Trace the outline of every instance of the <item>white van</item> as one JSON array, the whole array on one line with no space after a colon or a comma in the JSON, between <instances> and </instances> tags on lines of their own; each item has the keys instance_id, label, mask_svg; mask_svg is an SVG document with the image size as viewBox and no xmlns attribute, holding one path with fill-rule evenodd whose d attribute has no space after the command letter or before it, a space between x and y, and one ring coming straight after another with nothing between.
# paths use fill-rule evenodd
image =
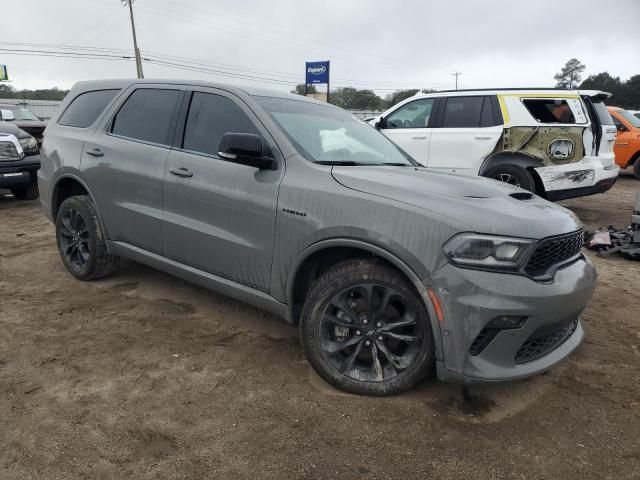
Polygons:
<instances>
[{"instance_id":1,"label":"white van","mask_svg":"<svg viewBox=\"0 0 640 480\"><path fill-rule=\"evenodd\" d=\"M430 168L462 175L479 175L517 185L550 200L558 200L605 192L614 185L619 171L612 151L616 130L603 102L609 94L605 92L549 89L499 89L495 90L450 91L427 94L419 93L394 106L369 122L419 162Z\"/></svg>"}]
</instances>

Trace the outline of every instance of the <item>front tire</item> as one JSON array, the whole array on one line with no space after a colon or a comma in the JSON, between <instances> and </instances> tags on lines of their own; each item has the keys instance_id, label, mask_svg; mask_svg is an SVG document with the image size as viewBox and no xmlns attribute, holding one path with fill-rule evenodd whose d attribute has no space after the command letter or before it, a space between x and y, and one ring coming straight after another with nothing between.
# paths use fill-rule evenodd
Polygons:
<instances>
[{"instance_id":1,"label":"front tire","mask_svg":"<svg viewBox=\"0 0 640 480\"><path fill-rule=\"evenodd\" d=\"M633 174L635 179L640 180L640 154L637 154L635 160L633 164Z\"/></svg>"},{"instance_id":2,"label":"front tire","mask_svg":"<svg viewBox=\"0 0 640 480\"><path fill-rule=\"evenodd\" d=\"M533 193L535 193L535 182L532 175L525 169L514 165L504 164L506 165L500 165L490 168L484 175L485 177L490 178L520 187Z\"/></svg>"},{"instance_id":3,"label":"front tire","mask_svg":"<svg viewBox=\"0 0 640 480\"><path fill-rule=\"evenodd\" d=\"M105 277L114 272L118 265L119 257L111 255L107 251L105 238L97 216L95 207L88 196L74 196L66 199L59 207L56 218L56 238L59 252L66 269L77 279L87 281Z\"/></svg>"},{"instance_id":4,"label":"front tire","mask_svg":"<svg viewBox=\"0 0 640 480\"><path fill-rule=\"evenodd\" d=\"M28 187L15 188L11 189L11 191L14 197L19 200L34 200L38 198L39 194L38 184L36 180L32 180Z\"/></svg>"},{"instance_id":5,"label":"front tire","mask_svg":"<svg viewBox=\"0 0 640 480\"><path fill-rule=\"evenodd\" d=\"M372 260L353 260L340 263L328 270L311 288L303 307L300 325L301 340L309 363L324 380L342 390L355 394L379 396L393 395L409 389L425 379L434 368L434 341L426 307L414 288L401 273L390 267Z\"/></svg>"}]
</instances>

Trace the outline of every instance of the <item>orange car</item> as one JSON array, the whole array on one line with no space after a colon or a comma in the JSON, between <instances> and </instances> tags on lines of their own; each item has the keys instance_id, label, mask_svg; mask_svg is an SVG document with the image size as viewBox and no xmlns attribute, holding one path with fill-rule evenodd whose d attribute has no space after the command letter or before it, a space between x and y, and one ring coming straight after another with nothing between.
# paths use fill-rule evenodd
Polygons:
<instances>
[{"instance_id":1,"label":"orange car","mask_svg":"<svg viewBox=\"0 0 640 480\"><path fill-rule=\"evenodd\" d=\"M609 114L610 113L618 131L614 146L615 162L622 168L633 166L633 173L636 179L640 179L640 119L627 110L615 107L608 107Z\"/></svg>"}]
</instances>

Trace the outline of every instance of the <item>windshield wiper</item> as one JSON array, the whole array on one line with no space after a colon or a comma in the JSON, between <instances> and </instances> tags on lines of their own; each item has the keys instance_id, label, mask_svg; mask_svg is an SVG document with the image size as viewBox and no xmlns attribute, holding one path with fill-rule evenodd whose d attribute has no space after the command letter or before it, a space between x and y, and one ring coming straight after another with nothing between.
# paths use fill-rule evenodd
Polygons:
<instances>
[{"instance_id":1,"label":"windshield wiper","mask_svg":"<svg viewBox=\"0 0 640 480\"><path fill-rule=\"evenodd\" d=\"M352 161L344 161L336 160L338 161L328 160L320 160L318 161L314 161L313 163L322 165L343 166L354 166L373 165L369 163L364 163Z\"/></svg>"},{"instance_id":2,"label":"windshield wiper","mask_svg":"<svg viewBox=\"0 0 640 480\"><path fill-rule=\"evenodd\" d=\"M409 167L413 167L414 165L407 163L393 162L390 162L386 163L380 163L375 165L390 166L396 166Z\"/></svg>"}]
</instances>

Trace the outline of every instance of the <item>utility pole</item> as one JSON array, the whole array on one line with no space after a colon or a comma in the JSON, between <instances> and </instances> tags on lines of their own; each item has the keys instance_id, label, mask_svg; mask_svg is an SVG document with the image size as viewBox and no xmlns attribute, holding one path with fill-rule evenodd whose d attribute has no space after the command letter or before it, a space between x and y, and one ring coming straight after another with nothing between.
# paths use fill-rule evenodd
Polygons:
<instances>
[{"instance_id":1,"label":"utility pole","mask_svg":"<svg viewBox=\"0 0 640 480\"><path fill-rule=\"evenodd\" d=\"M455 76L455 90L458 90L458 76L462 74L462 72L459 72L455 71L457 72L450 74L453 76Z\"/></svg>"},{"instance_id":2,"label":"utility pole","mask_svg":"<svg viewBox=\"0 0 640 480\"><path fill-rule=\"evenodd\" d=\"M134 50L136 62L137 78L143 79L144 77L141 58L139 49L137 43L137 39L136 35L134 17L132 5L135 0L121 0L123 5L124 6L128 5L130 13L130 17L133 37Z\"/></svg>"}]
</instances>

